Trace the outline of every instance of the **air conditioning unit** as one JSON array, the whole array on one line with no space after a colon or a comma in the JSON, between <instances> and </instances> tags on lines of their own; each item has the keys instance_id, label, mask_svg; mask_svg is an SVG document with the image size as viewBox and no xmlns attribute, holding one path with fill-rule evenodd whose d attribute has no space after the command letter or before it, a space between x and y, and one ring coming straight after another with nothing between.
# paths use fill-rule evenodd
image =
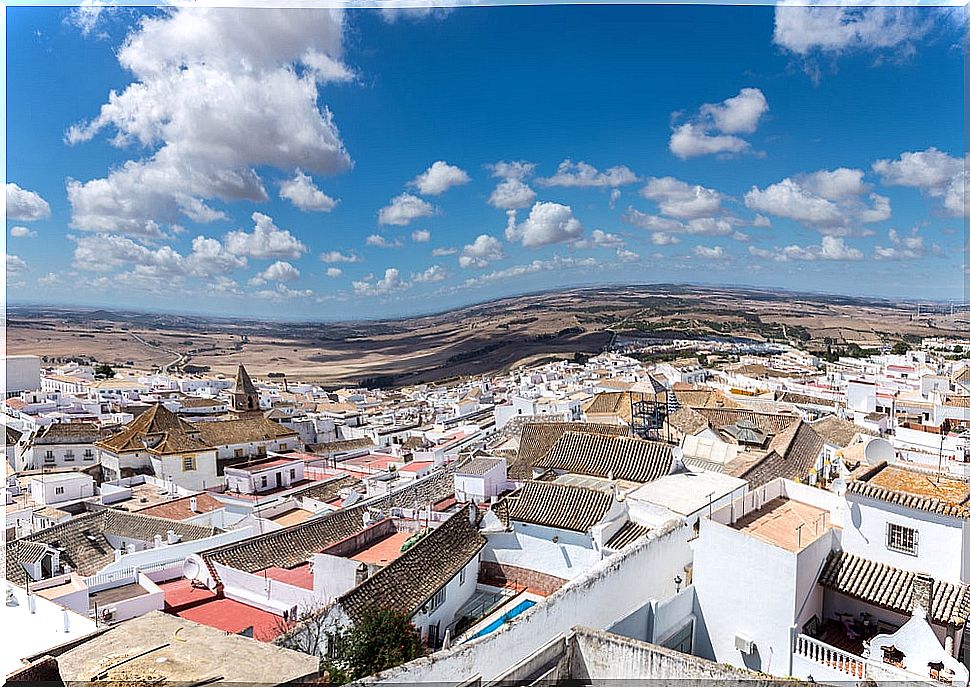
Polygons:
<instances>
[{"instance_id":1,"label":"air conditioning unit","mask_svg":"<svg viewBox=\"0 0 970 687\"><path fill-rule=\"evenodd\" d=\"M755 649L755 644L753 639L741 633L737 633L735 636L735 646L737 650L746 655L753 653Z\"/></svg>"}]
</instances>

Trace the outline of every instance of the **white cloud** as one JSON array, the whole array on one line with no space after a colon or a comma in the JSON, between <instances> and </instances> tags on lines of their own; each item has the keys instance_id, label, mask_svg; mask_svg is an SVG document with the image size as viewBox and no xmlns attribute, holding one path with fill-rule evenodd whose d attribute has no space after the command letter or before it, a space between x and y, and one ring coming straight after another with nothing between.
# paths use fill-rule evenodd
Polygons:
<instances>
[{"instance_id":1,"label":"white cloud","mask_svg":"<svg viewBox=\"0 0 970 687\"><path fill-rule=\"evenodd\" d=\"M770 109L763 92L756 88L743 88L738 94L719 103L709 103L701 105L697 115L674 129L669 142L669 148L674 155L682 159L709 154L731 155L746 152L750 149L750 142L736 135L740 133L749 134L755 132L762 117Z\"/></svg>"},{"instance_id":2,"label":"white cloud","mask_svg":"<svg viewBox=\"0 0 970 687\"><path fill-rule=\"evenodd\" d=\"M404 226L416 219L433 215L434 211L433 206L420 198L408 193L402 193L391 200L388 206L380 209L378 215L379 223L383 225L393 225Z\"/></svg>"},{"instance_id":3,"label":"white cloud","mask_svg":"<svg viewBox=\"0 0 970 687\"><path fill-rule=\"evenodd\" d=\"M729 216L719 217L701 217L689 220L685 222L655 214L644 213L631 207L627 209L622 218L627 223L651 232L658 232L666 234L684 234L718 236L732 235L739 220Z\"/></svg>"},{"instance_id":4,"label":"white cloud","mask_svg":"<svg viewBox=\"0 0 970 687\"><path fill-rule=\"evenodd\" d=\"M289 231L278 228L273 222L272 218L260 212L255 212L251 215L255 225L254 232L235 231L228 233L225 237L224 242L227 250L234 255L251 257L260 259L281 258L287 258L296 259L308 251L307 247L293 235Z\"/></svg>"},{"instance_id":5,"label":"white cloud","mask_svg":"<svg viewBox=\"0 0 970 687\"><path fill-rule=\"evenodd\" d=\"M591 232L590 237L587 243L599 247L619 248L624 245L623 239L617 235L606 232L600 229L596 229Z\"/></svg>"},{"instance_id":6,"label":"white cloud","mask_svg":"<svg viewBox=\"0 0 970 687\"><path fill-rule=\"evenodd\" d=\"M770 228L772 225L771 220L767 217L758 213L751 222L751 226L759 228Z\"/></svg>"},{"instance_id":7,"label":"white cloud","mask_svg":"<svg viewBox=\"0 0 970 687\"><path fill-rule=\"evenodd\" d=\"M382 296L407 289L410 285L401 278L400 270L396 268L387 268L383 277L375 281L373 275L369 275L362 280L351 282L355 293L362 296Z\"/></svg>"},{"instance_id":8,"label":"white cloud","mask_svg":"<svg viewBox=\"0 0 970 687\"><path fill-rule=\"evenodd\" d=\"M257 291L253 295L258 298L274 301L280 301L297 298L308 298L315 295L313 291L309 289L293 289L282 283L277 283L275 288Z\"/></svg>"},{"instance_id":9,"label":"white cloud","mask_svg":"<svg viewBox=\"0 0 970 687\"><path fill-rule=\"evenodd\" d=\"M364 261L361 257L353 252L349 253L343 253L339 251L328 251L320 254L320 259L322 262L331 264L336 263L358 263Z\"/></svg>"},{"instance_id":10,"label":"white cloud","mask_svg":"<svg viewBox=\"0 0 970 687\"><path fill-rule=\"evenodd\" d=\"M510 210L508 214L508 224L504 234L509 241L520 241L524 247L538 247L575 240L581 237L583 229L581 222L574 216L570 206L549 202L537 202L532 208L529 215L523 222L516 224L515 212Z\"/></svg>"},{"instance_id":11,"label":"white cloud","mask_svg":"<svg viewBox=\"0 0 970 687\"><path fill-rule=\"evenodd\" d=\"M530 176L534 171L537 166L533 163L522 161L501 161L487 166L492 171L492 176L498 178L522 180Z\"/></svg>"},{"instance_id":12,"label":"white cloud","mask_svg":"<svg viewBox=\"0 0 970 687\"><path fill-rule=\"evenodd\" d=\"M431 239L431 231L422 229L412 232L411 236L411 240L416 243L428 243Z\"/></svg>"},{"instance_id":13,"label":"white cloud","mask_svg":"<svg viewBox=\"0 0 970 687\"><path fill-rule=\"evenodd\" d=\"M535 201L536 195L535 191L518 178L511 177L505 179L498 184L488 199L488 203L495 207L502 209L521 209L529 206Z\"/></svg>"},{"instance_id":14,"label":"white cloud","mask_svg":"<svg viewBox=\"0 0 970 687\"><path fill-rule=\"evenodd\" d=\"M804 247L796 244L770 250L749 246L748 251L752 256L772 259L780 262L828 260L833 261L852 261L861 260L864 256L861 250L847 245L843 237L829 236L823 236L820 245L813 245Z\"/></svg>"},{"instance_id":15,"label":"white cloud","mask_svg":"<svg viewBox=\"0 0 970 687\"><path fill-rule=\"evenodd\" d=\"M412 274L411 279L413 283L431 283L445 280L449 275L448 271L440 265L432 265L420 273Z\"/></svg>"},{"instance_id":16,"label":"white cloud","mask_svg":"<svg viewBox=\"0 0 970 687\"><path fill-rule=\"evenodd\" d=\"M103 12L111 7L113 3L103 2L100 0L81 0L78 6L69 12L66 21L80 30L81 34L86 37L90 36L94 31Z\"/></svg>"},{"instance_id":17,"label":"white cloud","mask_svg":"<svg viewBox=\"0 0 970 687\"><path fill-rule=\"evenodd\" d=\"M28 270L27 264L23 259L18 256L7 253L5 256L6 272L8 277L19 275Z\"/></svg>"},{"instance_id":18,"label":"white cloud","mask_svg":"<svg viewBox=\"0 0 970 687\"><path fill-rule=\"evenodd\" d=\"M37 237L37 232L23 226L15 226L10 228L10 233L11 237L21 238Z\"/></svg>"},{"instance_id":19,"label":"white cloud","mask_svg":"<svg viewBox=\"0 0 970 687\"><path fill-rule=\"evenodd\" d=\"M260 284L273 281L280 282L290 282L299 279L300 275L300 271L290 263L283 261L276 261L257 276L252 283L258 283Z\"/></svg>"},{"instance_id":20,"label":"white cloud","mask_svg":"<svg viewBox=\"0 0 970 687\"><path fill-rule=\"evenodd\" d=\"M448 16L454 7L460 5L474 4L479 0L464 0L460 3L456 0L383 0L380 4L380 14L383 20L391 25L402 19L417 21L428 19L442 19ZM371 3L364 2L360 5L366 7L374 7Z\"/></svg>"},{"instance_id":21,"label":"white cloud","mask_svg":"<svg viewBox=\"0 0 970 687\"><path fill-rule=\"evenodd\" d=\"M468 278L462 283L460 288L476 287L481 285L520 277L529 274L550 271L560 271L574 269L589 269L601 267L601 263L593 257L580 259L569 257L563 258L555 255L551 260L535 260L527 264L517 265Z\"/></svg>"},{"instance_id":22,"label":"white cloud","mask_svg":"<svg viewBox=\"0 0 970 687\"><path fill-rule=\"evenodd\" d=\"M208 205L210 199L264 201L268 197L255 168L263 166L291 171L297 167L319 175L349 170L351 162L329 110L318 105L319 85L328 78L316 69L323 54L333 61L340 60L343 14L340 10L207 8L194 6L171 9L143 19L117 52L120 65L135 77L122 92L112 92L95 119L72 126L65 135L72 145L87 141L105 130L115 132L111 142L119 147L135 144L150 152L111 170L106 177L85 182L68 179L67 192L72 208L72 226L89 231L108 231L151 236L160 235L159 224L176 222L182 215L201 223L224 217Z\"/></svg>"},{"instance_id":23,"label":"white cloud","mask_svg":"<svg viewBox=\"0 0 970 687\"><path fill-rule=\"evenodd\" d=\"M432 250L432 256L437 257L441 257L453 255L458 252L457 248L453 247L439 247Z\"/></svg>"},{"instance_id":24,"label":"white cloud","mask_svg":"<svg viewBox=\"0 0 970 687\"><path fill-rule=\"evenodd\" d=\"M655 201L663 214L680 219L693 219L712 216L721 212L721 203L724 196L718 191L698 185L691 185L672 177L650 177L640 194L645 198Z\"/></svg>"},{"instance_id":25,"label":"white cloud","mask_svg":"<svg viewBox=\"0 0 970 687\"><path fill-rule=\"evenodd\" d=\"M371 234L366 239L366 245L381 248L398 248L402 246L402 242L398 239L389 242L384 236L377 234Z\"/></svg>"},{"instance_id":26,"label":"white cloud","mask_svg":"<svg viewBox=\"0 0 970 687\"><path fill-rule=\"evenodd\" d=\"M738 95L727 99L720 103L702 105L700 109L701 118L709 118L713 124L713 128L727 134L744 133L752 133L756 131L760 119L769 108L767 101L760 89L754 88L742 88Z\"/></svg>"},{"instance_id":27,"label":"white cloud","mask_svg":"<svg viewBox=\"0 0 970 687\"><path fill-rule=\"evenodd\" d=\"M727 256L722 246L716 246L710 247L702 245L697 245L694 250L696 256L706 259L717 259L717 260L726 258Z\"/></svg>"},{"instance_id":28,"label":"white cloud","mask_svg":"<svg viewBox=\"0 0 970 687\"><path fill-rule=\"evenodd\" d=\"M934 147L922 151L903 152L897 160L880 159L873 163L873 170L880 175L883 184L889 186L902 186L916 188L930 197L942 199L944 208L950 215L961 216L965 215L966 158L962 160L947 154Z\"/></svg>"},{"instance_id":29,"label":"white cloud","mask_svg":"<svg viewBox=\"0 0 970 687\"><path fill-rule=\"evenodd\" d=\"M923 236L918 235L918 229L913 229L909 235L902 235L895 229L891 229L888 234L890 246L876 245L873 255L878 260L898 260L919 259L925 255Z\"/></svg>"},{"instance_id":30,"label":"white cloud","mask_svg":"<svg viewBox=\"0 0 970 687\"><path fill-rule=\"evenodd\" d=\"M339 268L333 267L329 267L325 273L327 277L334 278L338 278L343 275L343 271Z\"/></svg>"},{"instance_id":31,"label":"white cloud","mask_svg":"<svg viewBox=\"0 0 970 687\"><path fill-rule=\"evenodd\" d=\"M854 50L882 50L909 46L924 35L931 26L926 8L881 6L868 2L846 2L841 4L821 3L806 4L803 0L780 0L775 11L774 43L800 56L805 56L815 51L836 54Z\"/></svg>"},{"instance_id":32,"label":"white cloud","mask_svg":"<svg viewBox=\"0 0 970 687\"><path fill-rule=\"evenodd\" d=\"M609 205L610 209L614 209L616 205L622 194L621 190L615 187L610 194Z\"/></svg>"},{"instance_id":33,"label":"white cloud","mask_svg":"<svg viewBox=\"0 0 970 687\"><path fill-rule=\"evenodd\" d=\"M415 188L423 195L440 195L452 187L466 184L471 180L467 172L460 168L439 160L433 163L427 170L416 177L409 185Z\"/></svg>"},{"instance_id":34,"label":"white cloud","mask_svg":"<svg viewBox=\"0 0 970 687\"><path fill-rule=\"evenodd\" d=\"M50 218L51 214L50 206L40 195L35 192L24 189L15 183L10 182L6 183L6 215L8 220L19 221L33 221Z\"/></svg>"},{"instance_id":35,"label":"white cloud","mask_svg":"<svg viewBox=\"0 0 970 687\"><path fill-rule=\"evenodd\" d=\"M617 258L622 262L636 262L640 260L640 255L632 251L623 248L619 248L616 252Z\"/></svg>"},{"instance_id":36,"label":"white cloud","mask_svg":"<svg viewBox=\"0 0 970 687\"><path fill-rule=\"evenodd\" d=\"M663 232L653 232L650 237L651 241L654 245L658 245L662 246L679 244L682 241L674 234Z\"/></svg>"},{"instance_id":37,"label":"white cloud","mask_svg":"<svg viewBox=\"0 0 970 687\"><path fill-rule=\"evenodd\" d=\"M119 267L133 268L126 276L130 279L138 279L150 282L178 279L189 277L206 278L224 274L234 269L246 266L246 258L228 251L225 246L216 239L198 235L192 242L192 251L184 256L168 244L157 248L147 247L125 236L98 234L70 237L75 243L73 258L75 267L87 271L109 272Z\"/></svg>"},{"instance_id":38,"label":"white cloud","mask_svg":"<svg viewBox=\"0 0 970 687\"><path fill-rule=\"evenodd\" d=\"M639 180L634 172L626 166L614 166L601 172L591 165L582 161L575 163L567 159L562 162L553 176L535 180L538 185L549 187L557 186L564 187L615 187L635 183Z\"/></svg>"},{"instance_id":39,"label":"white cloud","mask_svg":"<svg viewBox=\"0 0 970 687\"><path fill-rule=\"evenodd\" d=\"M338 201L330 197L316 186L310 176L297 169L293 178L281 183L279 197L289 200L296 207L305 211L328 212L333 210Z\"/></svg>"},{"instance_id":40,"label":"white cloud","mask_svg":"<svg viewBox=\"0 0 970 687\"><path fill-rule=\"evenodd\" d=\"M483 268L492 262L503 259L505 255L500 241L494 237L487 234L481 234L470 244L464 246L459 257L459 263L461 267L466 268L474 267Z\"/></svg>"},{"instance_id":41,"label":"white cloud","mask_svg":"<svg viewBox=\"0 0 970 687\"><path fill-rule=\"evenodd\" d=\"M863 171L855 169L840 168L832 171L825 170L782 180L763 189L753 187L744 196L745 205L752 210L790 219L806 224L828 234L847 234L856 233L851 226L856 223L867 224L886 220L892 215L889 198L873 193L868 193L868 204L862 200L862 195L867 193L870 187L862 181Z\"/></svg>"}]
</instances>

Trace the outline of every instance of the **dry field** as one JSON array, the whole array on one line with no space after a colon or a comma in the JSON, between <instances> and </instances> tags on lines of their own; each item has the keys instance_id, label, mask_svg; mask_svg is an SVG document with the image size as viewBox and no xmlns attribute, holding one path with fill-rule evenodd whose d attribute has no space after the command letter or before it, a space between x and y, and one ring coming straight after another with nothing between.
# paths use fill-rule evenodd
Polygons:
<instances>
[{"instance_id":1,"label":"dry field","mask_svg":"<svg viewBox=\"0 0 970 687\"><path fill-rule=\"evenodd\" d=\"M417 383L499 370L545 357L599 352L609 344L614 332L695 336L742 336L756 339L798 337L810 345L857 343L867 347L908 337L963 336L968 329L966 315L935 314L914 320L915 304L775 292L661 285L655 286L578 289L507 298L434 315L398 320L349 323L266 322L118 312L16 307L8 308L7 353L33 353L54 360L81 356L118 365L148 368L178 362L211 367L212 371L230 373L242 362L257 377L276 371L293 378L335 386L364 379L395 384Z\"/></svg>"}]
</instances>

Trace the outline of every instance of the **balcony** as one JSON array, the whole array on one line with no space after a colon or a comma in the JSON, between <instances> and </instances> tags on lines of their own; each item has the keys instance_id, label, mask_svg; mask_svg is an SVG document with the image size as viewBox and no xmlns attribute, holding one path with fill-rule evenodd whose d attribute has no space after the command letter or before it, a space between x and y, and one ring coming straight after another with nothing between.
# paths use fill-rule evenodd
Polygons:
<instances>
[{"instance_id":1,"label":"balcony","mask_svg":"<svg viewBox=\"0 0 970 687\"><path fill-rule=\"evenodd\" d=\"M843 680L861 681L866 678L866 661L860 657L803 634L798 634L794 640L792 674L796 677L806 678L810 676L817 681L834 680Z\"/></svg>"}]
</instances>

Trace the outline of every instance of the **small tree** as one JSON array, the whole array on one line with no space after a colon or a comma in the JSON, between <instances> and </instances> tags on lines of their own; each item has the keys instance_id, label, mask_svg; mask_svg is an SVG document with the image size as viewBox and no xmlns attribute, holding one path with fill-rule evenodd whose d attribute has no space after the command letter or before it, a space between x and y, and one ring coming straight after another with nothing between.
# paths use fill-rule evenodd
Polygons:
<instances>
[{"instance_id":1,"label":"small tree","mask_svg":"<svg viewBox=\"0 0 970 687\"><path fill-rule=\"evenodd\" d=\"M897 341L892 348L892 353L898 355L903 355L911 350L911 346L908 342L904 341Z\"/></svg>"},{"instance_id":2,"label":"small tree","mask_svg":"<svg viewBox=\"0 0 970 687\"><path fill-rule=\"evenodd\" d=\"M389 609L379 609L366 612L359 622L351 629L345 639L341 657L348 668L352 679L359 679L402 664L420 656L423 652L419 633L407 614Z\"/></svg>"},{"instance_id":3,"label":"small tree","mask_svg":"<svg viewBox=\"0 0 970 687\"><path fill-rule=\"evenodd\" d=\"M95 366L95 377L109 378L113 378L116 373L110 365L106 363L100 363Z\"/></svg>"}]
</instances>

